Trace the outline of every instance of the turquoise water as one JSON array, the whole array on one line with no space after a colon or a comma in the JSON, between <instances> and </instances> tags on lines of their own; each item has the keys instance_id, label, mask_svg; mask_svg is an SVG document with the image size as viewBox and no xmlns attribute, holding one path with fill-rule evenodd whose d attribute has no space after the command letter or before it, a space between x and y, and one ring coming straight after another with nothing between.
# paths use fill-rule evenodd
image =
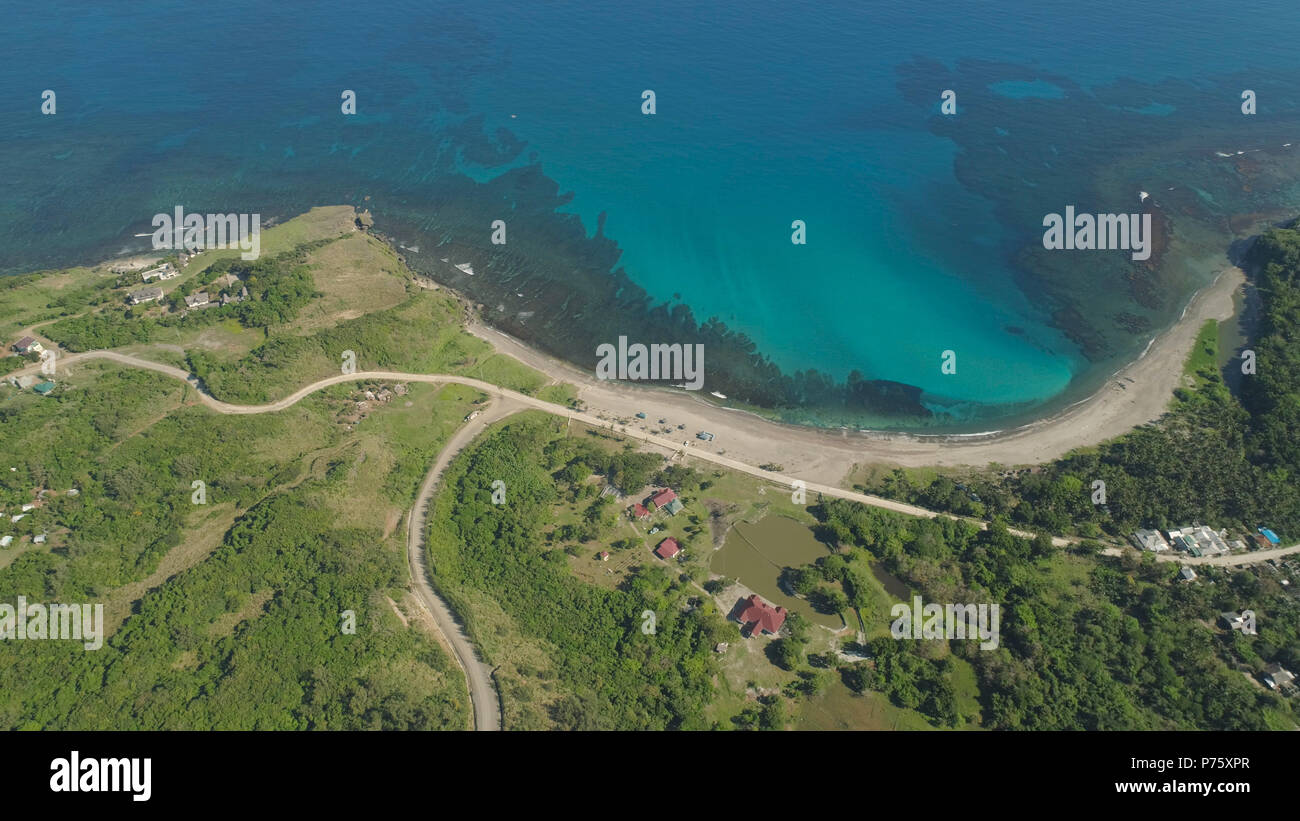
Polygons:
<instances>
[{"instance_id":1,"label":"turquoise water","mask_svg":"<svg viewBox=\"0 0 1300 821\"><path fill-rule=\"evenodd\" d=\"M1292 91L1300 15L1290 3L1258 3L1266 27L1226 24L1221 4L1190 0L1173 11L1107 0L1082 5L1054 2L753 5L669 2L647 7L484 0L473 3L395 2L374 7L270 8L246 1L224 4L218 25L201 3L140 3L126 10L79 3L4 7L10 25L0 36L0 123L6 135L0 170L8 189L0 213L0 272L32 270L131 250L151 215L177 205L287 216L322 202L364 203L412 244L486 244L493 205L468 207L458 173L487 187L505 171L540 163L589 238L601 233L618 244L617 265L657 303L686 304L699 320L715 317L747 336L786 373L813 368L842 381L852 371L917 387L951 427L980 429L1066 402L1143 345L1206 277L1190 276L1159 289L1164 301L1139 304L1124 290L1039 270L1018 255L1041 231L1039 218L1077 198L1070 185L1099 198L1106 211L1128 210L1133 191L1093 193L1086 184L1103 157L1150 140L1145 123L1169 120L1172 135L1189 131L1180 118L1192 100L1226 97L1212 112L1187 112L1197 127L1236 129L1235 88L1258 87L1263 115L1300 113ZM512 237L545 243L552 208L516 199L505 212ZM344 87L357 90L360 115L344 119L337 108ZM1111 315L1138 316L1143 329L1126 336L1109 324ZM57 89L59 114L39 117L39 93ZM939 93L957 91L957 117L939 117ZM790 243L792 220L807 223L807 245ZM655 115L640 113L644 89L657 93ZM956 352L956 374L941 373L941 354ZM1062 120L1073 104L1092 128ZM563 289L563 265L551 262L550 283ZM1208 190L1204 202L1229 208Z\"/></svg>"}]
</instances>

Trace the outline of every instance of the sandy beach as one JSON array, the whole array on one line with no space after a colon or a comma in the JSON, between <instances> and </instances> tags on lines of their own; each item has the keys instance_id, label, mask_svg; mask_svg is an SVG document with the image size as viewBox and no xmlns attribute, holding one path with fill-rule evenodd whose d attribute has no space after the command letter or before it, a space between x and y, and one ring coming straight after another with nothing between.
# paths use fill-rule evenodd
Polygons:
<instances>
[{"instance_id":1,"label":"sandy beach","mask_svg":"<svg viewBox=\"0 0 1300 821\"><path fill-rule=\"evenodd\" d=\"M1246 282L1242 270L1229 267L1191 299L1180 320L1153 341L1144 355L1118 372L1097 393L1052 416L1024 426L985 437L953 437L818 430L770 422L747 412L722 408L684 391L643 387L623 382L601 381L567 363L538 352L506 334L476 321L470 323L467 330L492 344L496 350L516 358L558 380L574 384L589 412L625 422L630 430L648 431L685 424L685 429L673 432L693 448L720 453L751 464L778 463L786 476L840 486L856 463L879 463L902 466L970 466L1035 464L1055 459L1076 448L1101 443L1162 416L1182 378L1182 367L1202 324L1209 319L1224 321L1234 316L1233 295ZM697 431L710 431L717 437L710 443L695 439ZM634 417L638 412L647 414L646 421Z\"/></svg>"}]
</instances>

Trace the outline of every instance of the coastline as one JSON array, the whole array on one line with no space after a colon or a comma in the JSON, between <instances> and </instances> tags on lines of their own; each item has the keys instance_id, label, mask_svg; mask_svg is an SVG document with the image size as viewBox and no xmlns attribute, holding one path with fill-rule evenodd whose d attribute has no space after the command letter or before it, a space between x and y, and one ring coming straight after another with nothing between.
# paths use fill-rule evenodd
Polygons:
<instances>
[{"instance_id":1,"label":"coastline","mask_svg":"<svg viewBox=\"0 0 1300 821\"><path fill-rule=\"evenodd\" d=\"M1192 295L1177 322L1153 339L1139 357L1115 372L1099 390L1056 413L1014 428L983 433L939 435L818 429L774 422L745 410L719 406L685 392L598 380L574 366L536 350L472 317L466 330L493 345L497 351L513 357L559 381L572 382L589 411L612 420L625 420L629 429L650 430L654 419L665 418L668 426L687 425L679 434L692 445L754 463L776 462L784 467L784 475L836 485L859 463L881 463L906 467L1008 465L1036 464L1055 459L1072 450L1101 443L1163 416L1182 380L1183 365L1202 324L1209 319L1224 321L1235 315L1234 294L1246 282L1243 270L1226 266L1211 284ZM715 433L715 440L706 444L693 438L702 429ZM634 416L641 411L652 417L643 423Z\"/></svg>"},{"instance_id":2,"label":"coastline","mask_svg":"<svg viewBox=\"0 0 1300 821\"><path fill-rule=\"evenodd\" d=\"M624 382L597 380L591 373L530 346L476 317L470 297L412 268L394 241L379 231L370 232L393 249L417 284L453 293L465 308L465 329L501 352L545 374L554 382L569 382L577 388L577 397L592 414L643 433L663 428L654 421L664 417L674 439L688 442L691 450L705 450L753 464L779 463L785 477L838 486L857 464L872 463L906 467L944 467L1037 464L1059 458L1073 449L1098 445L1166 414L1174 389L1181 385L1183 365L1202 324L1209 319L1224 321L1236 315L1235 295L1246 282L1243 270L1226 265L1211 283L1192 295L1175 323L1151 339L1139 356L1110 375L1098 390L1058 411L1015 427L984 432L939 434L820 428L775 421L747 409L722 406L695 392ZM100 261L103 266L141 261L141 255ZM716 439L707 443L694 438L698 431L711 431ZM647 420L636 419L636 413L646 413Z\"/></svg>"}]
</instances>

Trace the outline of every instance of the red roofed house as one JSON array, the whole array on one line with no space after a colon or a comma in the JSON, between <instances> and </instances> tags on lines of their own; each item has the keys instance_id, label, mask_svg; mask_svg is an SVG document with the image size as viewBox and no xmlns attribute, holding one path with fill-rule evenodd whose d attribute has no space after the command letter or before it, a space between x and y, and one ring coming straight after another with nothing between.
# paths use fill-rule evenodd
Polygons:
<instances>
[{"instance_id":1,"label":"red roofed house","mask_svg":"<svg viewBox=\"0 0 1300 821\"><path fill-rule=\"evenodd\" d=\"M651 497L651 501L656 508L662 508L677 498L675 492L669 488L658 492Z\"/></svg>"},{"instance_id":2,"label":"red roofed house","mask_svg":"<svg viewBox=\"0 0 1300 821\"><path fill-rule=\"evenodd\" d=\"M675 538L669 537L663 540L658 546L655 551L656 555L665 560L671 558L680 552L680 546L678 542Z\"/></svg>"},{"instance_id":3,"label":"red roofed house","mask_svg":"<svg viewBox=\"0 0 1300 821\"><path fill-rule=\"evenodd\" d=\"M739 612L738 619L747 630L750 636L757 635L760 631L775 635L783 625L787 615L787 610L782 607L775 607L762 601L757 595L752 595L738 603Z\"/></svg>"},{"instance_id":4,"label":"red roofed house","mask_svg":"<svg viewBox=\"0 0 1300 821\"><path fill-rule=\"evenodd\" d=\"M645 506L639 503L636 503L631 506L630 510L633 517L637 519L644 520L650 518L650 513Z\"/></svg>"}]
</instances>

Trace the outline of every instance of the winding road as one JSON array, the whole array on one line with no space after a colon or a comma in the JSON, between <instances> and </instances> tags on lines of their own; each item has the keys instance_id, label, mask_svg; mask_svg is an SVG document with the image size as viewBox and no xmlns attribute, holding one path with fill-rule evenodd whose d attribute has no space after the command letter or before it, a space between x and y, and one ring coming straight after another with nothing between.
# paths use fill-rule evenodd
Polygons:
<instances>
[{"instance_id":1,"label":"winding road","mask_svg":"<svg viewBox=\"0 0 1300 821\"><path fill-rule=\"evenodd\" d=\"M790 478L720 454L691 448L689 441L677 441L661 436L616 425L593 414L558 405L477 379L449 374L428 374L382 371L359 371L331 376L312 383L281 399L262 405L238 405L217 400L203 390L194 376L180 368L112 351L99 350L59 357L59 368L83 360L104 359L125 365L151 370L184 381L195 389L201 401L215 411L228 414L259 414L287 409L311 394L334 385L366 380L380 380L440 384L454 383L473 387L489 395L513 402L521 409L528 408L540 410L597 428L614 430L621 434L673 452L682 451L687 455L795 489L797 481L806 492L854 501L912 516L931 518L942 516L959 517L888 499L819 483ZM1067 546L1077 540L1053 537L1057 546ZM1017 535L1032 538L1035 534L1027 531L1011 530ZM32 365L18 373L38 370L40 365ZM971 522L983 527L987 524L971 518Z\"/></svg>"},{"instance_id":2,"label":"winding road","mask_svg":"<svg viewBox=\"0 0 1300 821\"><path fill-rule=\"evenodd\" d=\"M494 731L501 729L501 706L498 693L492 681L492 671L479 657L476 649L446 603L435 591L427 567L424 547L429 502L440 478L452 459L492 423L520 410L522 406L505 399L484 411L456 432L439 453L421 485L407 522L407 556L412 580L415 584L418 600L432 616L439 629L452 647L459 664L465 674L473 708L475 730Z\"/></svg>"},{"instance_id":3,"label":"winding road","mask_svg":"<svg viewBox=\"0 0 1300 821\"><path fill-rule=\"evenodd\" d=\"M489 667L482 661L446 602L434 590L425 560L424 537L428 503L440 477L453 458L491 423L528 407L602 429L611 429L628 437L788 487L864 504L912 516L963 518L880 497L780 475L717 453L691 448L689 441L679 442L657 435L628 429L588 413L561 406L477 379L454 375L375 371L344 373L316 381L279 400L261 405L239 405L219 401L203 390L196 377L180 368L113 351L98 350L62 356L57 360L59 368L81 361L100 359L160 373L190 384L203 404L224 414L258 414L285 410L306 397L329 386L365 380L401 381L436 384L457 383L475 388L498 400L486 411L456 432L439 454L421 486L407 523L407 557L418 600L431 614L453 650L468 682L476 730L500 730L501 706ZM1245 565L1300 552L1300 544L1248 554L1199 559L1179 556L1157 556L1158 560L1190 564ZM1077 543L1078 539L1052 536L1053 545L1064 547ZM13 373L17 375L39 371L39 363ZM1107 547L1102 553L1120 556L1121 548ZM1033 539L1034 533L1013 529L1015 535ZM984 529L987 522L965 519Z\"/></svg>"}]
</instances>

